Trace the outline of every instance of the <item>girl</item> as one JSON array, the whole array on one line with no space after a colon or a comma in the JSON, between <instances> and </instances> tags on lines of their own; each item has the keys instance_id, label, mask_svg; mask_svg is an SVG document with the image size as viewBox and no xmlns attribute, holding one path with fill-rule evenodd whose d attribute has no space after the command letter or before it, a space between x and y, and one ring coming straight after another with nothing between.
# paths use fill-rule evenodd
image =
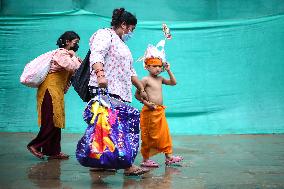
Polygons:
<instances>
[{"instance_id":1,"label":"girl","mask_svg":"<svg viewBox=\"0 0 284 189\"><path fill-rule=\"evenodd\" d=\"M75 52L78 50L79 46L78 44L80 39L79 35L73 31L67 31L61 35L57 41L58 48L53 55L50 70L46 78L42 84L38 87L37 94L37 100L38 122L41 127L39 132L35 139L32 140L27 146L28 149L32 154L41 159L44 159L44 155L49 156L49 159L68 159L70 155L67 155L61 152L61 128L65 128L64 95L67 91L70 85L70 79L75 70L80 66L81 60L76 56Z\"/></svg>"}]
</instances>

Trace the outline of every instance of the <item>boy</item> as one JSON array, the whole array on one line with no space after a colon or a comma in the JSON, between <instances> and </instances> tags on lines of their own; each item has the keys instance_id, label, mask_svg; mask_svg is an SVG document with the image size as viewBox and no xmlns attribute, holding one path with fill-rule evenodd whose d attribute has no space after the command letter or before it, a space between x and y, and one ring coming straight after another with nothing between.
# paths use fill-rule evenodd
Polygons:
<instances>
[{"instance_id":1,"label":"boy","mask_svg":"<svg viewBox=\"0 0 284 189\"><path fill-rule=\"evenodd\" d=\"M162 84L169 85L173 86L176 85L176 80L173 74L170 69L170 65L166 62L164 67L168 74L171 79L166 79L158 75L162 72L163 67L163 63L162 58L158 57L153 57L147 58L147 54L144 61L145 67L149 72L149 76L143 77L142 82L145 90L148 96L149 102L141 98L138 91L136 91L135 97L143 103L144 105L141 112L140 122L142 143L141 147L141 151L143 159L141 166L148 167L159 167L159 164L154 161L149 159L152 156L158 153L165 153L165 165L171 165L180 162L183 158L179 156L172 156L172 143L166 118L163 103L162 88Z\"/></svg>"}]
</instances>

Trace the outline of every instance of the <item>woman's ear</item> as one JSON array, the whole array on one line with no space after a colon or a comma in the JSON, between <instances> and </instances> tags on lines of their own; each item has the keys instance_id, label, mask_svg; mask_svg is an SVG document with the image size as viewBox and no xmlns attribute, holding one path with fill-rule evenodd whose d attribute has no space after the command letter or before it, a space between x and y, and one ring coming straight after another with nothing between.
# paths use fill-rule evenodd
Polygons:
<instances>
[{"instance_id":1,"label":"woman's ear","mask_svg":"<svg viewBox=\"0 0 284 189\"><path fill-rule=\"evenodd\" d=\"M121 25L122 30L123 29L127 29L127 25L126 22L122 22Z\"/></svg>"},{"instance_id":2,"label":"woman's ear","mask_svg":"<svg viewBox=\"0 0 284 189\"><path fill-rule=\"evenodd\" d=\"M65 44L66 46L70 44L72 42L68 40L66 40Z\"/></svg>"}]
</instances>

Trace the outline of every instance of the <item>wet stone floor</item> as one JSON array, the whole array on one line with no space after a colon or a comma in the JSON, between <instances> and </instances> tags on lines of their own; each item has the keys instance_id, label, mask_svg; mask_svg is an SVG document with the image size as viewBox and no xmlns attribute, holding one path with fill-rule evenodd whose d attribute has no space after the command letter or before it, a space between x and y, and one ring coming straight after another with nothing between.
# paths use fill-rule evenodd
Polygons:
<instances>
[{"instance_id":1,"label":"wet stone floor","mask_svg":"<svg viewBox=\"0 0 284 189\"><path fill-rule=\"evenodd\" d=\"M164 156L160 154L152 158L161 165L159 168L153 169L149 172L141 176L123 176L123 169L116 172L108 172L90 171L89 168L81 166L76 159L75 152L77 141L81 138L82 134L63 134L62 139L62 151L70 155L70 160L40 160L36 158L26 149L26 145L35 135L35 133L0 133L0 189L35 189L39 188L50 189L93 189L116 188L130 188L137 189L141 188L166 189L171 188L184 189L212 189L241 189L284 188L284 135L232 135L210 136L172 136L175 154L183 156L185 160L178 166L164 166ZM138 154L135 163L138 166L141 161L141 154Z\"/></svg>"}]
</instances>

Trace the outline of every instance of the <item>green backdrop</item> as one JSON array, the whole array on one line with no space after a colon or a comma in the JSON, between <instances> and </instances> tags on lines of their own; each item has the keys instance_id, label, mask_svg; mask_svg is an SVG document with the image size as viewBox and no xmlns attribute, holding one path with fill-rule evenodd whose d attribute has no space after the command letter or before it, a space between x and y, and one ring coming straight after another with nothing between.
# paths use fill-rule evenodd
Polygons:
<instances>
[{"instance_id":1,"label":"green backdrop","mask_svg":"<svg viewBox=\"0 0 284 189\"><path fill-rule=\"evenodd\" d=\"M138 22L134 37L128 43L135 60L141 56L149 43L155 44L163 38L161 27L162 23L167 23L171 30L174 39L167 42L165 49L169 61L179 83L173 87L164 86L164 97L169 125L172 134L205 134L254 133L284 133L284 0L241 0L237 1L219 0L147 0L143 1L123 0L118 1L112 0L97 1L85 0L0 0L0 131L23 132L38 132L36 108L36 89L25 87L19 83L19 78L26 63L42 53L56 48L55 44L58 37L66 30L74 30L81 36L80 47L78 53L83 59L88 49L89 37L98 29L104 27L109 27L110 19L113 9L122 6L137 16ZM71 87L65 99L67 127L64 132L76 132L83 133L86 126L82 118L82 113L85 105ZM147 74L140 62L136 62L135 66L140 78ZM132 105L140 109L142 105L134 101Z\"/></svg>"}]
</instances>

